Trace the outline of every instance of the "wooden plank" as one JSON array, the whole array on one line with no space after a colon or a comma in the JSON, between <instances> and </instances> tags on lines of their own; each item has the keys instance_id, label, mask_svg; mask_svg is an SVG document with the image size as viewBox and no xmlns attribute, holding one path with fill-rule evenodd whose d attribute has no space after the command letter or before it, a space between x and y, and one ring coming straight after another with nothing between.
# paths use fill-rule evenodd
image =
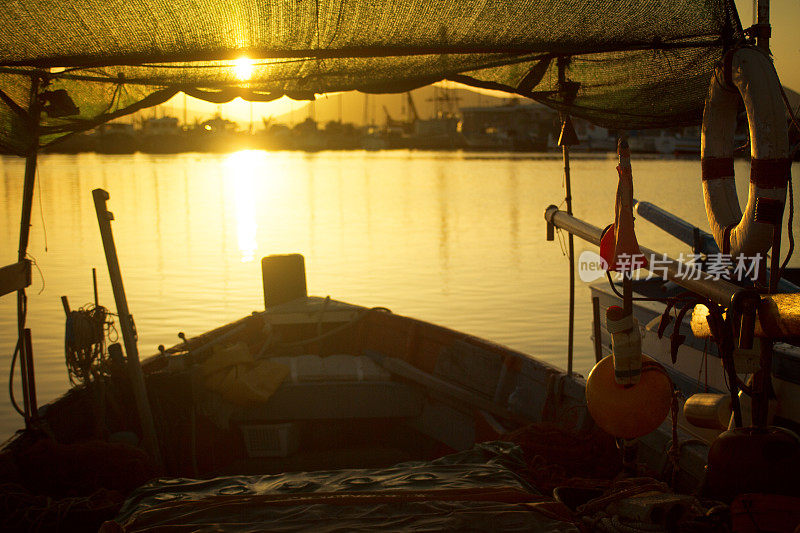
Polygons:
<instances>
[{"instance_id":1,"label":"wooden plank","mask_svg":"<svg viewBox=\"0 0 800 533\"><path fill-rule=\"evenodd\" d=\"M503 360L494 353L462 340L442 349L437 359L434 371L435 375L488 399L492 399L498 384L503 366Z\"/></svg>"},{"instance_id":2,"label":"wooden plank","mask_svg":"<svg viewBox=\"0 0 800 533\"><path fill-rule=\"evenodd\" d=\"M163 465L149 401L138 354L137 339L132 315L130 314L123 284L122 276L110 222L114 216L107 210L108 192L98 188L92 192L104 250L117 309L117 313L127 356L129 374L143 434L143 443L152 458L159 466Z\"/></svg>"},{"instance_id":3,"label":"wooden plank","mask_svg":"<svg viewBox=\"0 0 800 533\"><path fill-rule=\"evenodd\" d=\"M365 353L390 373L403 377L426 387L431 390L460 401L472 407L483 410L508 420L512 420L521 423L531 423L524 417L512 412L461 387L443 380L425 372L402 360L390 357L369 350Z\"/></svg>"},{"instance_id":4,"label":"wooden plank","mask_svg":"<svg viewBox=\"0 0 800 533\"><path fill-rule=\"evenodd\" d=\"M31 284L31 264L29 260L25 259L17 263L0 268L0 296L26 288Z\"/></svg>"},{"instance_id":5,"label":"wooden plank","mask_svg":"<svg viewBox=\"0 0 800 533\"><path fill-rule=\"evenodd\" d=\"M317 322L329 323L348 322L356 319L366 308L331 299L313 296L308 296L268 308L263 314L268 317L269 322L274 325L318 323Z\"/></svg>"}]
</instances>

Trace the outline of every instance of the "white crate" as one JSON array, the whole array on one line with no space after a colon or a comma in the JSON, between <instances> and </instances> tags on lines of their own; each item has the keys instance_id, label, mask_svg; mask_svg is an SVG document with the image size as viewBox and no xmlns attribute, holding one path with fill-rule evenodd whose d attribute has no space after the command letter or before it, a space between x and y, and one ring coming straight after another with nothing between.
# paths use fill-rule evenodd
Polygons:
<instances>
[{"instance_id":1,"label":"white crate","mask_svg":"<svg viewBox=\"0 0 800 533\"><path fill-rule=\"evenodd\" d=\"M241 428L247 452L249 457L285 457L296 451L299 445L298 429L296 423L284 423L282 424L252 424L242 425Z\"/></svg>"}]
</instances>

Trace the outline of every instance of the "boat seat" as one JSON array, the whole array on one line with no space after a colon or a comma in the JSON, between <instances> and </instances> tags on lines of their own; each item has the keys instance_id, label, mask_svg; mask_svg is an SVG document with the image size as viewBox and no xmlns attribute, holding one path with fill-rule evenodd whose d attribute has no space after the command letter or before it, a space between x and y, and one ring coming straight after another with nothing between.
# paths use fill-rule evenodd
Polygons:
<instances>
[{"instance_id":1,"label":"boat seat","mask_svg":"<svg viewBox=\"0 0 800 533\"><path fill-rule=\"evenodd\" d=\"M405 418L419 416L422 412L424 399L419 389L404 383L386 380L387 381L329 381L307 382L284 382L265 404L238 410L231 416L231 421L240 422L288 421L332 419L373 418Z\"/></svg>"}]
</instances>

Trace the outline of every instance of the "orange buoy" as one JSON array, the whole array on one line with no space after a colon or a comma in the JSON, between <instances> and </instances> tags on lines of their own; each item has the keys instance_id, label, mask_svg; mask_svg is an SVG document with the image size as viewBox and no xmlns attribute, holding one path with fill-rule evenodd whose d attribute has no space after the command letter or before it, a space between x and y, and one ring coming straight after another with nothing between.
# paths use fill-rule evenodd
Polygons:
<instances>
[{"instance_id":1,"label":"orange buoy","mask_svg":"<svg viewBox=\"0 0 800 533\"><path fill-rule=\"evenodd\" d=\"M663 422L670 410L672 402L672 383L666 374L661 371L646 369L658 364L652 359L642 354L643 366L640 381L634 385L624 386L615 381L613 355L601 359L592 370L587 380L586 387L587 407L592 417L599 426L608 433L617 438L633 439L647 434L654 430Z\"/></svg>"}]
</instances>

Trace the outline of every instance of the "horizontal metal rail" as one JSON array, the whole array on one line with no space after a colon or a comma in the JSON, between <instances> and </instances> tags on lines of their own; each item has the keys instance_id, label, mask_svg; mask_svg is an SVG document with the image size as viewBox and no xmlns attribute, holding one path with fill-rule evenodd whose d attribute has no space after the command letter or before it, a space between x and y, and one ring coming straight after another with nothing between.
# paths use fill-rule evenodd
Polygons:
<instances>
[{"instance_id":1,"label":"horizontal metal rail","mask_svg":"<svg viewBox=\"0 0 800 533\"><path fill-rule=\"evenodd\" d=\"M687 222L659 207L649 202L643 201L634 201L634 207L637 214L694 249L697 253L712 254L719 254L720 250L712 235Z\"/></svg>"},{"instance_id":2,"label":"horizontal metal rail","mask_svg":"<svg viewBox=\"0 0 800 533\"><path fill-rule=\"evenodd\" d=\"M641 252L647 257L655 256L659 258L660 270L665 270L668 279L686 289L696 293L726 307L730 305L733 297L737 292L747 290L723 280L691 279L683 275L687 270L686 266L682 263L644 247L640 246ZM557 206L551 205L545 210L545 220L550 224L566 231L588 242L599 246L602 235L602 229L559 210Z\"/></svg>"}]
</instances>

